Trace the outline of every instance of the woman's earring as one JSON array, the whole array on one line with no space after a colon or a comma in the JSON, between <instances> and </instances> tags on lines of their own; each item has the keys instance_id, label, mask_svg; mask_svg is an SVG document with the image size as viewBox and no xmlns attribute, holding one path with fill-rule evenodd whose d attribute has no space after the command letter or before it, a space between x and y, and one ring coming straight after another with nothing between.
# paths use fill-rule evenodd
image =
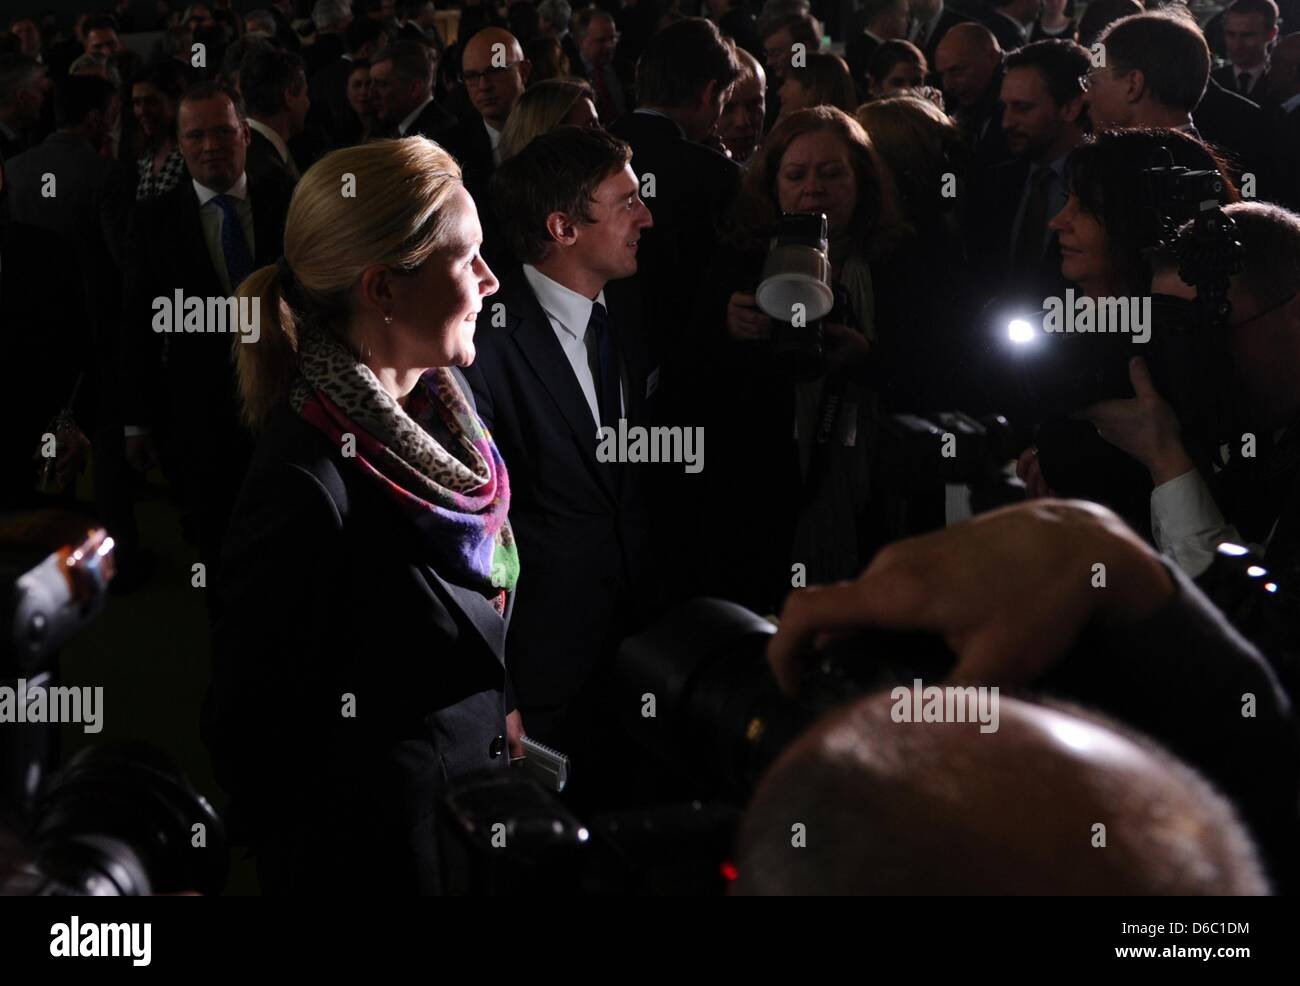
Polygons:
<instances>
[{"instance_id":1,"label":"woman's earring","mask_svg":"<svg viewBox=\"0 0 1300 986\"><path fill-rule=\"evenodd\" d=\"M386 312L384 315L384 321L386 325L391 325L393 321L393 314L390 312Z\"/></svg>"}]
</instances>

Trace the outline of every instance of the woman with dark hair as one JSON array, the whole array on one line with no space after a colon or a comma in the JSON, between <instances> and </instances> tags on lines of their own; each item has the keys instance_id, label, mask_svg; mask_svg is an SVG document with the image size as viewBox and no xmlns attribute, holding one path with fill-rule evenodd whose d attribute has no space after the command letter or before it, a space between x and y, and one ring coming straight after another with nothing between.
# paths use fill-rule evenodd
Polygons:
<instances>
[{"instance_id":1,"label":"woman with dark hair","mask_svg":"<svg viewBox=\"0 0 1300 986\"><path fill-rule=\"evenodd\" d=\"M849 68L842 58L831 53L811 52L806 54L806 64L801 67L791 66L779 92L782 117L803 109L819 106L829 106L850 114L856 109L858 102L856 90Z\"/></svg>"},{"instance_id":2,"label":"woman with dark hair","mask_svg":"<svg viewBox=\"0 0 1300 986\"><path fill-rule=\"evenodd\" d=\"M1223 204L1241 199L1221 156L1211 147L1181 131L1166 129L1124 129L1104 132L1073 151L1066 165L1067 205L1048 223L1060 242L1062 276L1075 286L1076 298L1139 298L1151 294L1152 269L1149 258L1166 234L1164 218L1182 221L1193 217L1189 214L1165 217L1161 203L1154 202L1142 172L1149 168L1170 165L1215 172L1223 179ZM1060 494L1094 500L1112 507L1140 532L1149 533L1150 477L1141 466L1101 439L1088 421L1054 418L1040 424L1035 447L1022 454L1016 468L1032 495Z\"/></svg>"},{"instance_id":3,"label":"woman with dark hair","mask_svg":"<svg viewBox=\"0 0 1300 986\"><path fill-rule=\"evenodd\" d=\"M875 99L885 98L896 95L905 95L909 91L923 86L928 69L926 58L922 51L910 42L899 40L889 40L878 46L872 53L867 65L868 97Z\"/></svg>"},{"instance_id":4,"label":"woman with dark hair","mask_svg":"<svg viewBox=\"0 0 1300 986\"><path fill-rule=\"evenodd\" d=\"M877 275L877 267L904 236L893 180L861 125L838 109L823 106L792 113L777 124L757 152L744 179L732 219L729 240L715 255L698 318L698 333L712 343L707 377L698 384L715 400L705 413L720 441L714 443L706 478L733 515L723 534L700 539L713 552L700 567L704 590L771 613L791 586L792 564L808 584L848 577L865 562L869 537L866 520L877 399L872 358L891 287ZM779 334L805 342L804 355L814 354L806 378L795 377L791 352L773 342L775 321L757 306L756 296L772 226L783 213L824 213L829 226L829 277L836 305L820 324L797 325L792 317ZM818 339L824 356L815 362Z\"/></svg>"},{"instance_id":5,"label":"woman with dark hair","mask_svg":"<svg viewBox=\"0 0 1300 986\"><path fill-rule=\"evenodd\" d=\"M149 66L133 80L131 96L133 115L139 131L140 148L137 163L136 201L154 198L173 189L189 175L179 148L177 133L177 117L180 99L188 83L187 72L178 62L167 60Z\"/></svg>"}]
</instances>

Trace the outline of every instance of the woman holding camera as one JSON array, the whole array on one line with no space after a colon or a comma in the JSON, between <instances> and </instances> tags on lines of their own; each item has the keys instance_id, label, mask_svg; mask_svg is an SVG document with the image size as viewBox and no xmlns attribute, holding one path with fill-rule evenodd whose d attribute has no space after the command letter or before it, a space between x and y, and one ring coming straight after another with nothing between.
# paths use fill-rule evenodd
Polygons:
<instances>
[{"instance_id":1,"label":"woman holding camera","mask_svg":"<svg viewBox=\"0 0 1300 986\"><path fill-rule=\"evenodd\" d=\"M899 210L891 177L861 126L839 109L821 106L792 113L777 124L753 159L735 209L728 244L720 248L707 277L698 331L711 342L708 377L693 389L710 395L711 449L707 477L720 501L730 503L737 520L728 531L701 541L712 546L702 588L769 613L802 576L809 583L851 577L861 566L869 537L865 521L877 396L872 381L872 352L889 288L876 275L877 266L901 237ZM782 213L822 213L828 218L830 279L837 303L826 318L802 327L788 319L778 335L796 351L773 346L774 320L758 307L755 295L772 229ZM821 363L806 380L791 374L794 359L811 355Z\"/></svg>"},{"instance_id":2,"label":"woman holding camera","mask_svg":"<svg viewBox=\"0 0 1300 986\"><path fill-rule=\"evenodd\" d=\"M1176 166L1195 171L1217 173L1222 183L1222 204L1241 199L1222 158L1211 147L1184 132L1167 129L1106 131L1073 151L1066 165L1067 204L1049 223L1060 244L1062 276L1075 287L1076 298L1136 300L1152 294L1151 252L1168 234L1166 221L1176 228L1194 216L1200 201L1164 201L1144 172L1151 168ZM1092 424L1078 416L1049 418L1039 426L1035 446L1022 454L1016 468L1032 496L1056 494L1094 500L1113 508L1141 533L1150 534L1150 478L1145 468L1101 438ZM1136 386L1150 385L1145 363L1129 369ZM1134 356L1146 354L1142 347L1135 347Z\"/></svg>"},{"instance_id":3,"label":"woman holding camera","mask_svg":"<svg viewBox=\"0 0 1300 986\"><path fill-rule=\"evenodd\" d=\"M418 137L375 142L330 153L303 175L291 202L280 263L255 271L238 291L261 306L261 340L235 346L246 419L261 437L225 542L214 633L214 673L203 728L221 783L232 795L231 826L252 845L266 893L429 893L441 890L436 824L447 781L472 769L506 767L521 730L508 693L502 648L520 564L507 516L510 499L507 472L459 371L474 359L475 319L498 282L479 255L482 229L455 161L434 142Z\"/></svg>"}]
</instances>

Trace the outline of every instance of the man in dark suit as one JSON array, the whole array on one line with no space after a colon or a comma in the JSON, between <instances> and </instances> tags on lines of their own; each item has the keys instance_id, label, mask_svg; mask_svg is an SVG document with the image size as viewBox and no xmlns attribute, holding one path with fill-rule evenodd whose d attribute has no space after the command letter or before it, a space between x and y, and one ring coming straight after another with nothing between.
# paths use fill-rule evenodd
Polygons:
<instances>
[{"instance_id":1,"label":"man in dark suit","mask_svg":"<svg viewBox=\"0 0 1300 986\"><path fill-rule=\"evenodd\" d=\"M52 85L44 65L25 55L10 53L0 55L0 160L7 160L27 149L30 130L39 123L47 95Z\"/></svg>"},{"instance_id":2,"label":"man in dark suit","mask_svg":"<svg viewBox=\"0 0 1300 986\"><path fill-rule=\"evenodd\" d=\"M871 54L883 43L889 40L906 39L909 25L909 10L907 0L865 0L857 16L857 27L849 33L844 55L860 97L865 99L868 91L867 70Z\"/></svg>"},{"instance_id":3,"label":"man in dark suit","mask_svg":"<svg viewBox=\"0 0 1300 986\"><path fill-rule=\"evenodd\" d=\"M1035 23L1042 12L1042 0L993 0L991 12L981 21L991 31L1004 52L1010 52L1028 43Z\"/></svg>"},{"instance_id":4,"label":"man in dark suit","mask_svg":"<svg viewBox=\"0 0 1300 986\"><path fill-rule=\"evenodd\" d=\"M1233 0L1224 13L1223 31L1228 63L1213 72L1212 77L1225 88L1263 106L1267 97L1268 51L1278 36L1278 8L1274 0Z\"/></svg>"},{"instance_id":5,"label":"man in dark suit","mask_svg":"<svg viewBox=\"0 0 1300 986\"><path fill-rule=\"evenodd\" d=\"M635 104L615 66L615 55L618 36L613 16L595 6L582 9L575 18L574 29L580 59L570 65L572 73L591 82L596 95L596 109L602 123L607 127L627 112Z\"/></svg>"},{"instance_id":6,"label":"man in dark suit","mask_svg":"<svg viewBox=\"0 0 1300 986\"><path fill-rule=\"evenodd\" d=\"M969 18L946 5L943 0L915 0L909 7L912 19L908 38L924 53L928 66L933 70L936 50L940 41L954 25L967 21Z\"/></svg>"},{"instance_id":7,"label":"man in dark suit","mask_svg":"<svg viewBox=\"0 0 1300 986\"><path fill-rule=\"evenodd\" d=\"M581 78L581 54L570 27L572 16L572 7L567 0L541 0L537 5L540 34L555 38L559 43L562 51L568 60L571 73Z\"/></svg>"},{"instance_id":8,"label":"man in dark suit","mask_svg":"<svg viewBox=\"0 0 1300 986\"><path fill-rule=\"evenodd\" d=\"M482 30L466 43L462 56L462 76L472 108L472 114L446 133L440 142L460 162L466 188L479 205L481 215L487 200L488 183L498 161L498 146L508 117L527 85L531 67L514 35L502 28L490 27Z\"/></svg>"},{"instance_id":9,"label":"man in dark suit","mask_svg":"<svg viewBox=\"0 0 1300 986\"><path fill-rule=\"evenodd\" d=\"M312 18L318 36L313 44L304 46L301 53L306 67L306 74L310 78L342 57L348 50L345 38L345 33L352 21L351 0L317 0L312 9Z\"/></svg>"},{"instance_id":10,"label":"man in dark suit","mask_svg":"<svg viewBox=\"0 0 1300 986\"><path fill-rule=\"evenodd\" d=\"M987 168L1009 159L1011 155L1001 123L1003 111L1000 96L1003 71L1003 53L991 32L982 24L967 21L950 29L937 48L935 68L941 77L946 102L971 150L973 169Z\"/></svg>"},{"instance_id":11,"label":"man in dark suit","mask_svg":"<svg viewBox=\"0 0 1300 986\"><path fill-rule=\"evenodd\" d=\"M347 82L357 59L369 60L389 43L389 37L381 23L366 16L353 22L346 33L349 51L309 78L310 107L306 127L314 143L327 150L343 146L351 142L356 118L347 100Z\"/></svg>"},{"instance_id":12,"label":"man in dark suit","mask_svg":"<svg viewBox=\"0 0 1300 986\"><path fill-rule=\"evenodd\" d=\"M310 108L310 101L302 59L294 53L275 50L251 50L241 64L241 90L246 106L251 139L247 154L246 169L250 179L260 182L266 178L293 185L300 176L300 169L291 152L289 141L303 133Z\"/></svg>"},{"instance_id":13,"label":"man in dark suit","mask_svg":"<svg viewBox=\"0 0 1300 986\"><path fill-rule=\"evenodd\" d=\"M1081 81L1091 64L1087 51L1072 41L1039 41L1008 54L1001 92L1004 109L1002 127L1015 158L977 176L970 192L971 208L967 217L970 234L969 256L983 267L980 281L1038 306L1043 298L1066 286L1061 282L1059 241L1048 223L1066 204L1065 163L1071 151L1084 141L1084 93Z\"/></svg>"},{"instance_id":14,"label":"man in dark suit","mask_svg":"<svg viewBox=\"0 0 1300 986\"><path fill-rule=\"evenodd\" d=\"M371 98L376 117L389 136L397 137L418 135L436 139L457 124L456 117L435 102L433 94L433 64L428 48L420 42L399 41L378 53L371 65Z\"/></svg>"},{"instance_id":15,"label":"man in dark suit","mask_svg":"<svg viewBox=\"0 0 1300 986\"><path fill-rule=\"evenodd\" d=\"M639 279L653 307L657 337L652 341L660 354L689 358L677 334L683 330L691 313L699 280L717 241L717 226L738 190L741 169L724 155L700 143L715 127L727 96L741 72L730 48L722 41L713 23L695 17L672 24L654 36L640 58L638 77L638 110L618 120L611 132L632 146L632 165L656 224L643 238Z\"/></svg>"},{"instance_id":16,"label":"man in dark suit","mask_svg":"<svg viewBox=\"0 0 1300 986\"><path fill-rule=\"evenodd\" d=\"M178 115L180 148L192 179L159 198L138 204L132 216L125 258L124 390L127 395L128 459L139 465L147 464L152 451L141 432L146 427L159 437L159 451L187 514L201 559L211 567L216 561L224 528L248 462L252 444L239 416L233 372L232 346L253 343L260 337L256 313L250 325L239 321L224 302L256 268L273 263L282 252L283 230L292 188L273 181L252 182L245 171L250 132L236 95L213 83L199 83L183 95ZM183 325L172 300L179 291L187 308ZM199 299L200 310L193 313L188 299Z\"/></svg>"},{"instance_id":17,"label":"man in dark suit","mask_svg":"<svg viewBox=\"0 0 1300 986\"><path fill-rule=\"evenodd\" d=\"M1300 32L1283 38L1274 50L1269 80L1271 100L1274 106L1273 135L1269 172L1272 182L1264 189L1264 197L1283 204L1295 211L1300 211Z\"/></svg>"},{"instance_id":18,"label":"man in dark suit","mask_svg":"<svg viewBox=\"0 0 1300 986\"><path fill-rule=\"evenodd\" d=\"M575 757L575 782L589 784L612 768L613 707L597 699L618 641L633 628L648 592L648 524L643 475L644 466L621 455L603 456L599 430L646 426L655 381L640 328L641 306L612 284L637 272L638 242L653 219L638 195L639 184L629 165L630 148L601 130L563 126L542 136L499 167L491 185L498 214L521 267L501 272L501 290L481 314L474 363L466 370L482 416L505 459L511 482L510 520L519 545L521 574L507 648L507 664L527 732Z\"/></svg>"}]
</instances>

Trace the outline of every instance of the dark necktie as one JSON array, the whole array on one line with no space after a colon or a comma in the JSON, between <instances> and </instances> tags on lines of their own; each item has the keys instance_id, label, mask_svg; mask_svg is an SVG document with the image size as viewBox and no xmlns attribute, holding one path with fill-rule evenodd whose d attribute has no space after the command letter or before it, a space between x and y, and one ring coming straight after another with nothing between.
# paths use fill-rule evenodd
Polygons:
<instances>
[{"instance_id":1,"label":"dark necktie","mask_svg":"<svg viewBox=\"0 0 1300 986\"><path fill-rule=\"evenodd\" d=\"M1032 173L1029 195L1018 232L1012 255L1012 271L1022 273L1034 270L1042 257L1045 224L1048 220L1048 186L1055 173L1048 167L1039 167Z\"/></svg>"},{"instance_id":2,"label":"dark necktie","mask_svg":"<svg viewBox=\"0 0 1300 986\"><path fill-rule=\"evenodd\" d=\"M596 96L596 109L602 123L607 126L614 122L618 115L618 108L610 90L606 73L610 68L606 65L595 65L593 69L593 77L592 81Z\"/></svg>"},{"instance_id":3,"label":"dark necktie","mask_svg":"<svg viewBox=\"0 0 1300 986\"><path fill-rule=\"evenodd\" d=\"M234 198L222 193L212 200L221 209L223 216L220 235L222 251L233 294L253 269L253 259L242 224L237 211Z\"/></svg>"},{"instance_id":4,"label":"dark necktie","mask_svg":"<svg viewBox=\"0 0 1300 986\"><path fill-rule=\"evenodd\" d=\"M595 379L598 407L600 415L599 426L617 428L620 415L620 377L617 347L609 328L606 309L598 302L593 304L587 330L590 338L594 341L596 353Z\"/></svg>"}]
</instances>

